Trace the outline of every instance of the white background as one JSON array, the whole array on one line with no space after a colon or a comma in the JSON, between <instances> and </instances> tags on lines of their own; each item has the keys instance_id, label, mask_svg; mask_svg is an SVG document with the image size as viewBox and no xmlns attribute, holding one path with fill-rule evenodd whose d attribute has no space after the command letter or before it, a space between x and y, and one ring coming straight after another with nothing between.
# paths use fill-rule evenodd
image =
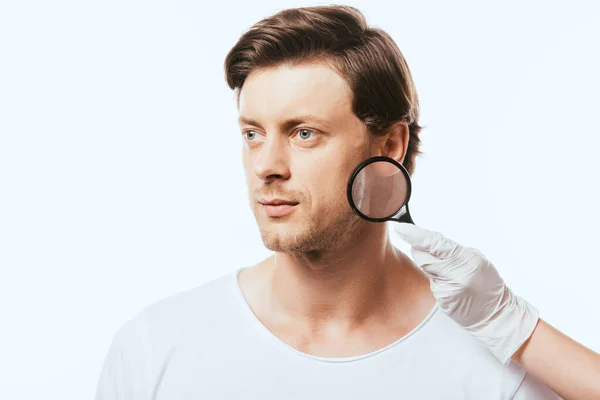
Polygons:
<instances>
[{"instance_id":1,"label":"white background","mask_svg":"<svg viewBox=\"0 0 600 400\"><path fill-rule=\"evenodd\" d=\"M234 94L225 86L223 58L246 28L258 20L284 8L315 4L310 2L258 1L252 2L122 1L4 1L0 12L0 399L92 399L98 375L111 338L122 324L146 306L162 298L199 285L268 256L249 207L241 160L242 138L237 127ZM421 100L423 152L413 177L412 215L418 224L481 250L491 259L511 288L541 310L542 317L584 345L600 352L598 228L600 221L599 161L600 7L597 2L505 1L496 3L476 1L367 1L349 1L364 12L369 22L390 32L409 63ZM405 252L409 249L395 236L391 240Z\"/></svg>"}]
</instances>

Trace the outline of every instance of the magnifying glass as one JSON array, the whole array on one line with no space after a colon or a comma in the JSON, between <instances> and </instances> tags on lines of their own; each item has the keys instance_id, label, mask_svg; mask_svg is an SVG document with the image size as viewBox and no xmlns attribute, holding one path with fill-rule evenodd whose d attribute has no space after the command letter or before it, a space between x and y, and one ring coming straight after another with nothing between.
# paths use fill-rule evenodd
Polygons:
<instances>
[{"instance_id":1,"label":"magnifying glass","mask_svg":"<svg viewBox=\"0 0 600 400\"><path fill-rule=\"evenodd\" d=\"M394 159L383 156L376 156L361 162L354 170L349 179L347 189L347 197L353 211L362 218L372 222L396 221L414 224L409 212L408 205L412 188L410 177L406 169Z\"/></svg>"}]
</instances>

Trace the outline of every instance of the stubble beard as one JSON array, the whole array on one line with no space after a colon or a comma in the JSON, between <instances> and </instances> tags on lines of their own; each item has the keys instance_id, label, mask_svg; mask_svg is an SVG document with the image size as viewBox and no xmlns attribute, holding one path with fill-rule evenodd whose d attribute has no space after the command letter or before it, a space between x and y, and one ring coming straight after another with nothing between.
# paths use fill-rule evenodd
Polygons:
<instances>
[{"instance_id":1,"label":"stubble beard","mask_svg":"<svg viewBox=\"0 0 600 400\"><path fill-rule=\"evenodd\" d=\"M291 222L268 221L260 228L261 238L266 248L275 252L310 255L318 256L339 250L361 234L364 227L361 219L349 208L344 208L329 218L317 217L310 215L303 221L298 220ZM271 228L269 224L289 224L289 228L283 229L276 227ZM288 217L294 218L293 214Z\"/></svg>"}]
</instances>

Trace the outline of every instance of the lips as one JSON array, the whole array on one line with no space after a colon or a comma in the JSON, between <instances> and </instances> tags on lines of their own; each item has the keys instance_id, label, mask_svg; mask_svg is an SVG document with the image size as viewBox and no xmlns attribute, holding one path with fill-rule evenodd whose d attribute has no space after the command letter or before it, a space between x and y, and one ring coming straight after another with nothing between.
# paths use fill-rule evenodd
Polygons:
<instances>
[{"instance_id":1,"label":"lips","mask_svg":"<svg viewBox=\"0 0 600 400\"><path fill-rule=\"evenodd\" d=\"M281 204L277 205L265 204L261 204L261 207L266 216L271 217L282 217L287 215L293 212L296 208L296 204Z\"/></svg>"},{"instance_id":2,"label":"lips","mask_svg":"<svg viewBox=\"0 0 600 400\"><path fill-rule=\"evenodd\" d=\"M272 201L267 203L259 203L262 209L266 216L271 217L283 217L289 214L295 210L298 203L293 203L278 201ZM274 204L278 202L280 204Z\"/></svg>"},{"instance_id":3,"label":"lips","mask_svg":"<svg viewBox=\"0 0 600 400\"><path fill-rule=\"evenodd\" d=\"M281 205L296 205L299 203L278 199L273 199L275 200L264 201L260 201L258 202L264 205L276 206Z\"/></svg>"}]
</instances>

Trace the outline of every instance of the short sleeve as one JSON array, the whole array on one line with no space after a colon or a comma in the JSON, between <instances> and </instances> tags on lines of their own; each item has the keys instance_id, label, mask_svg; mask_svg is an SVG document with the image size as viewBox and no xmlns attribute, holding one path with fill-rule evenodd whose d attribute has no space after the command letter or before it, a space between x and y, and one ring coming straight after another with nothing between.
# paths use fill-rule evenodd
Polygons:
<instances>
[{"instance_id":1,"label":"short sleeve","mask_svg":"<svg viewBox=\"0 0 600 400\"><path fill-rule=\"evenodd\" d=\"M527 373L526 375L516 392L512 399L515 400L562 400L562 398L555 393L535 377Z\"/></svg>"},{"instance_id":2,"label":"short sleeve","mask_svg":"<svg viewBox=\"0 0 600 400\"><path fill-rule=\"evenodd\" d=\"M114 336L104 360L103 366L98 381L96 393L96 400L147 400L151 367L150 362L151 358L147 326L141 314L122 326Z\"/></svg>"}]
</instances>

